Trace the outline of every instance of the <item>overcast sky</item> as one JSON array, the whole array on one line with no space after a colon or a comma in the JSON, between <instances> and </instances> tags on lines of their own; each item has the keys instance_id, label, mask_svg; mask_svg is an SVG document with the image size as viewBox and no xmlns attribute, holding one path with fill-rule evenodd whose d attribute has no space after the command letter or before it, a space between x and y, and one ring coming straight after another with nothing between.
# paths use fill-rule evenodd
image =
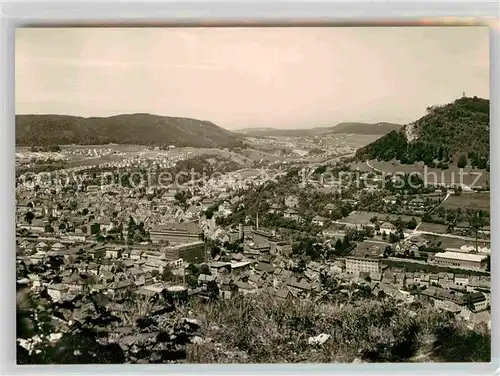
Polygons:
<instances>
[{"instance_id":1,"label":"overcast sky","mask_svg":"<svg viewBox=\"0 0 500 376\"><path fill-rule=\"evenodd\" d=\"M407 123L421 117L429 105L447 103L465 94L489 98L489 36L487 27L407 27L291 28L100 28L18 29L16 35L16 114L67 114L89 117L141 112L209 120L225 128L262 127L291 128L333 125L342 121L390 122Z\"/></svg>"}]
</instances>

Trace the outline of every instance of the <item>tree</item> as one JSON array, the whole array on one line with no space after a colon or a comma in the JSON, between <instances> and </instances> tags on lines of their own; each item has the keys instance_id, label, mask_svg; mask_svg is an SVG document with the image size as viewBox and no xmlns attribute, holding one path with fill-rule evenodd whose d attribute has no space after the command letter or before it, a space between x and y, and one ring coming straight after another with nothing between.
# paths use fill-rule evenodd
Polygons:
<instances>
[{"instance_id":1,"label":"tree","mask_svg":"<svg viewBox=\"0 0 500 376\"><path fill-rule=\"evenodd\" d=\"M394 224L396 228L397 232L403 231L404 227L404 224L401 217L398 217Z\"/></svg>"},{"instance_id":2,"label":"tree","mask_svg":"<svg viewBox=\"0 0 500 376\"><path fill-rule=\"evenodd\" d=\"M386 246L386 248L384 250L384 257L388 257L392 255L393 253L393 248L390 246Z\"/></svg>"},{"instance_id":3,"label":"tree","mask_svg":"<svg viewBox=\"0 0 500 376\"><path fill-rule=\"evenodd\" d=\"M213 258L220 254L221 254L221 249L220 247L216 245L212 245L210 250L211 254L212 259Z\"/></svg>"},{"instance_id":4,"label":"tree","mask_svg":"<svg viewBox=\"0 0 500 376\"><path fill-rule=\"evenodd\" d=\"M186 269L189 273L190 274L196 276L196 278L198 277L200 273L200 269L199 267L192 263L190 263L188 267Z\"/></svg>"},{"instance_id":5,"label":"tree","mask_svg":"<svg viewBox=\"0 0 500 376\"><path fill-rule=\"evenodd\" d=\"M207 290L209 294L210 299L212 300L216 300L219 296L219 289L217 283L214 281L208 281L207 284Z\"/></svg>"},{"instance_id":6,"label":"tree","mask_svg":"<svg viewBox=\"0 0 500 376\"><path fill-rule=\"evenodd\" d=\"M460 186L456 186L452 189L454 189L454 193L452 193L456 196L460 196L462 192L462 187Z\"/></svg>"},{"instance_id":7,"label":"tree","mask_svg":"<svg viewBox=\"0 0 500 376\"><path fill-rule=\"evenodd\" d=\"M25 214L25 221L29 224L31 224L33 220L35 217L34 213L30 211Z\"/></svg>"},{"instance_id":8,"label":"tree","mask_svg":"<svg viewBox=\"0 0 500 376\"><path fill-rule=\"evenodd\" d=\"M168 265L166 265L163 270L162 274L161 275L161 280L165 282L173 281L175 278L175 276L170 266Z\"/></svg>"},{"instance_id":9,"label":"tree","mask_svg":"<svg viewBox=\"0 0 500 376\"><path fill-rule=\"evenodd\" d=\"M416 220L413 216L412 218L407 224L407 228L411 230L414 230L417 226L418 225Z\"/></svg>"},{"instance_id":10,"label":"tree","mask_svg":"<svg viewBox=\"0 0 500 376\"><path fill-rule=\"evenodd\" d=\"M484 212L480 211L476 213L471 213L470 216L469 221L471 229L474 231L475 235L475 246L476 252L478 249L478 234L480 230L484 227L485 223Z\"/></svg>"},{"instance_id":11,"label":"tree","mask_svg":"<svg viewBox=\"0 0 500 376\"><path fill-rule=\"evenodd\" d=\"M210 267L206 264L202 264L199 269L199 272L200 274L211 275Z\"/></svg>"},{"instance_id":12,"label":"tree","mask_svg":"<svg viewBox=\"0 0 500 376\"><path fill-rule=\"evenodd\" d=\"M382 290L380 290L377 295L377 298L381 300L382 300L388 295Z\"/></svg>"},{"instance_id":13,"label":"tree","mask_svg":"<svg viewBox=\"0 0 500 376\"><path fill-rule=\"evenodd\" d=\"M351 245L350 242L349 237L347 234L343 239L342 248L344 251L348 249L348 247L349 249Z\"/></svg>"},{"instance_id":14,"label":"tree","mask_svg":"<svg viewBox=\"0 0 500 376\"><path fill-rule=\"evenodd\" d=\"M189 200L192 196L190 192L188 191L179 191L181 192L177 192L174 197L177 202L178 202L179 206L183 207L184 209L187 208L187 200Z\"/></svg>"},{"instance_id":15,"label":"tree","mask_svg":"<svg viewBox=\"0 0 500 376\"><path fill-rule=\"evenodd\" d=\"M382 239L385 241L387 239L387 235L385 231L383 232L382 233Z\"/></svg>"},{"instance_id":16,"label":"tree","mask_svg":"<svg viewBox=\"0 0 500 376\"><path fill-rule=\"evenodd\" d=\"M467 156L465 155L460 155L460 156L457 162L457 167L461 168L465 168L467 165Z\"/></svg>"},{"instance_id":17,"label":"tree","mask_svg":"<svg viewBox=\"0 0 500 376\"><path fill-rule=\"evenodd\" d=\"M343 244L341 240L339 239L338 238L335 244L335 249L338 253L339 252L343 250Z\"/></svg>"},{"instance_id":18,"label":"tree","mask_svg":"<svg viewBox=\"0 0 500 376\"><path fill-rule=\"evenodd\" d=\"M303 273L306 269L307 264L304 258L300 258L300 260L298 262L296 268L295 266L295 271L298 273Z\"/></svg>"},{"instance_id":19,"label":"tree","mask_svg":"<svg viewBox=\"0 0 500 376\"><path fill-rule=\"evenodd\" d=\"M391 243L395 243L399 241L400 239L396 234L391 232L389 235L389 242Z\"/></svg>"},{"instance_id":20,"label":"tree","mask_svg":"<svg viewBox=\"0 0 500 376\"><path fill-rule=\"evenodd\" d=\"M188 286L189 287L193 289L198 287L198 278L191 274L186 276L186 282Z\"/></svg>"}]
</instances>

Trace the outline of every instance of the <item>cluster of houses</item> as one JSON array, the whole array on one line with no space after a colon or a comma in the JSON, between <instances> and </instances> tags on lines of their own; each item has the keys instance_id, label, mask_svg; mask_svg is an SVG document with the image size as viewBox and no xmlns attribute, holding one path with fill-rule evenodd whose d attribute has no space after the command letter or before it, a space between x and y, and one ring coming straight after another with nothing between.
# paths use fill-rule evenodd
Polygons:
<instances>
[{"instance_id":1,"label":"cluster of houses","mask_svg":"<svg viewBox=\"0 0 500 376\"><path fill-rule=\"evenodd\" d=\"M395 245L394 249L396 255L403 255L410 254L415 257L420 258L426 258L429 264L451 268L476 271L486 271L487 267L487 260L491 253L490 247L480 246L476 247L472 245L464 245L459 248L448 248L444 249L431 247L430 241L420 236L414 236L409 238L403 243Z\"/></svg>"},{"instance_id":2,"label":"cluster of houses","mask_svg":"<svg viewBox=\"0 0 500 376\"><path fill-rule=\"evenodd\" d=\"M18 266L44 265L43 273L31 273L25 277L33 289L46 289L52 299L58 301L86 291L104 293L112 299L133 293L148 298L169 289L184 289L187 295L207 296L212 286L216 284L221 298L229 299L238 294L249 294L261 291L279 299L322 295L321 275L328 275L339 280L369 286L373 294L377 295L381 292L400 300L410 301L416 298L443 310L454 312L472 320L481 312L488 318L491 292L489 276L446 273L407 272L404 268L388 266L375 254L362 256L357 251L350 256L325 263L309 262L301 273L294 271L295 265L291 258L291 245L276 236L274 232L263 229L250 229L246 235L241 227L236 238L244 237L243 248L240 252L217 255L213 260L206 253L203 241L186 238L182 244L171 245L153 244L141 244L129 246L90 244L72 245L58 241L36 241L25 239L18 243ZM197 286L187 286L185 282L191 263L209 265L207 270L197 276ZM178 276L177 280L168 282L162 280L162 273L167 266ZM200 251L199 261L192 254Z\"/></svg>"},{"instance_id":3,"label":"cluster of houses","mask_svg":"<svg viewBox=\"0 0 500 376\"><path fill-rule=\"evenodd\" d=\"M427 302L437 308L459 314L468 319L476 319L482 316L488 324L490 315L489 311L491 295L491 280L489 275L483 274L469 274L465 271L459 274L447 272L430 272L418 271L410 272L404 267L384 263L384 259L374 254L350 256L345 258L345 273L355 278L366 280L374 292L381 291L395 298L403 300L414 300L416 296L421 301Z\"/></svg>"},{"instance_id":4,"label":"cluster of houses","mask_svg":"<svg viewBox=\"0 0 500 376\"><path fill-rule=\"evenodd\" d=\"M464 270L464 274L411 272L384 264L383 255L387 243L361 244L349 256L319 263L309 261L299 272L292 256L292 245L273 230L240 225L237 231L225 231L215 225L214 217L228 215L241 198L230 194L237 181L229 177L200 187L190 186L185 208L177 202L177 189L160 190L145 187L129 188L108 185L105 190L98 186L90 186L84 191L67 192L27 186L18 186L17 213L17 267L23 281L35 290L44 291L55 301L70 299L76 294L98 292L105 294L112 300L132 296L148 299L166 291L210 298L215 285L221 298L229 299L238 294L252 294L260 291L279 299L325 295L321 281L325 275L343 282L368 286L374 295L385 294L404 301L419 299L441 309L457 313L470 320L476 320L480 312L484 317L490 306L490 278L485 275L467 275L465 270L484 271L485 252L450 250L432 255L430 262L445 268ZM270 203L269 212L282 213L285 218L299 222L304 220L298 215L299 197L289 194L280 204ZM224 252L213 257L207 246L207 233L225 243L242 242L239 251ZM326 205L323 212L312 219L313 224L323 228L323 236L327 238L332 215L339 208L331 203ZM395 245L396 254L410 250L418 257L427 247L427 243L414 236L409 242ZM127 239L130 221L143 226L146 241ZM196 276L196 283L186 283L187 276L192 273L191 264L209 266ZM397 230L388 220L378 224L380 233L389 234ZM213 219L203 219L203 211L215 207ZM359 229L359 223L336 221L338 225ZM175 277L163 277L168 269ZM418 210L420 205L412 200L413 209ZM336 229L331 237L341 239ZM103 241L108 235L115 239Z\"/></svg>"},{"instance_id":5,"label":"cluster of houses","mask_svg":"<svg viewBox=\"0 0 500 376\"><path fill-rule=\"evenodd\" d=\"M447 192L442 192L441 189L437 189L435 194L431 194L423 195L401 196L388 196L383 198L382 201L386 206L389 211L391 207L397 206L398 211L404 210L406 212L410 212L416 215L423 215L427 211L434 207L443 199Z\"/></svg>"}]
</instances>

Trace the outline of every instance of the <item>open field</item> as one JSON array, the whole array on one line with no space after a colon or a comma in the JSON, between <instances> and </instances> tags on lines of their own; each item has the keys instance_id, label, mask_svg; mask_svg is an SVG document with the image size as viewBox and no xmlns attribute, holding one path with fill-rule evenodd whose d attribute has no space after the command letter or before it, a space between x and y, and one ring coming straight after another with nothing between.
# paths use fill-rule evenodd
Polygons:
<instances>
[{"instance_id":1,"label":"open field","mask_svg":"<svg viewBox=\"0 0 500 376\"><path fill-rule=\"evenodd\" d=\"M365 240L365 241L357 245L357 246L348 256L363 257L367 256L372 257L378 257L383 255L385 248L390 245L389 243L379 242L374 242L369 240Z\"/></svg>"},{"instance_id":2,"label":"open field","mask_svg":"<svg viewBox=\"0 0 500 376\"><path fill-rule=\"evenodd\" d=\"M338 134L321 136L322 142L327 146L332 146L339 145L359 148L369 144L381 137L381 135L372 135L350 134L342 134Z\"/></svg>"},{"instance_id":3,"label":"open field","mask_svg":"<svg viewBox=\"0 0 500 376\"><path fill-rule=\"evenodd\" d=\"M80 150L87 150L91 149L100 150L104 150L109 149L113 151L127 153L134 152L138 152L147 150L147 146L124 144L113 144L91 145L81 145L74 144L70 145L60 145L61 150L73 151Z\"/></svg>"},{"instance_id":4,"label":"open field","mask_svg":"<svg viewBox=\"0 0 500 376\"><path fill-rule=\"evenodd\" d=\"M485 211L490 211L490 192L475 192L473 193L463 193L459 196L451 196L441 205L445 208L450 209L454 209L461 208L462 210L471 209L481 209Z\"/></svg>"},{"instance_id":5,"label":"open field","mask_svg":"<svg viewBox=\"0 0 500 376\"><path fill-rule=\"evenodd\" d=\"M273 154L258 150L254 149L244 149L239 153L243 156L254 162L258 162L262 160L270 162L283 161L290 159L285 157Z\"/></svg>"},{"instance_id":6,"label":"open field","mask_svg":"<svg viewBox=\"0 0 500 376\"><path fill-rule=\"evenodd\" d=\"M421 219L419 217L415 217L404 215L398 215L382 213L372 212L353 212L347 217L339 221L343 223L366 225L371 224L370 219L374 217L377 217L379 221L387 221L385 220L393 221L399 218L406 222L411 220L413 217L419 223Z\"/></svg>"},{"instance_id":7,"label":"open field","mask_svg":"<svg viewBox=\"0 0 500 376\"><path fill-rule=\"evenodd\" d=\"M88 166L104 164L114 162L123 159L123 156L111 155L105 155L105 156L93 158L84 158L78 157L72 158L64 164L64 168L70 168Z\"/></svg>"},{"instance_id":8,"label":"open field","mask_svg":"<svg viewBox=\"0 0 500 376\"><path fill-rule=\"evenodd\" d=\"M108 144L104 145L65 145L61 146L62 154L69 159L61 164L66 168L71 168L104 164L119 161L125 158L138 157L154 157L159 156L167 158L206 156L209 158L213 156L223 157L229 159L242 166L246 166L252 163L253 159L241 154L227 150L211 148L201 148L181 147L170 150L154 150L145 146ZM94 148L97 152L105 150L110 150L119 154L114 153L100 156L86 155L78 152L94 151ZM25 147L19 147L15 149L17 153L29 153L29 148Z\"/></svg>"},{"instance_id":9,"label":"open field","mask_svg":"<svg viewBox=\"0 0 500 376\"><path fill-rule=\"evenodd\" d=\"M447 236L443 236L426 234L422 234L421 237L435 244L441 243L440 248L459 248L464 245L471 246L475 246L475 240L466 240L459 238L455 238ZM478 246L485 247L490 247L490 242L483 240L478 240Z\"/></svg>"},{"instance_id":10,"label":"open field","mask_svg":"<svg viewBox=\"0 0 500 376\"><path fill-rule=\"evenodd\" d=\"M425 231L439 233L446 233L447 227L449 226L440 224L423 222L418 228L421 231Z\"/></svg>"},{"instance_id":11,"label":"open field","mask_svg":"<svg viewBox=\"0 0 500 376\"><path fill-rule=\"evenodd\" d=\"M354 162L350 164L350 166L351 170L355 171L366 172L372 172L373 170L364 162Z\"/></svg>"},{"instance_id":12,"label":"open field","mask_svg":"<svg viewBox=\"0 0 500 376\"><path fill-rule=\"evenodd\" d=\"M395 161L384 162L384 161L371 160L369 163L375 169L387 173L410 173L415 172L419 173L426 183L430 185L440 184L453 185L458 185L463 184L479 188L480 187L489 186L490 175L488 172L481 170L476 170L469 168L460 169L455 165L450 165L447 170L443 170L435 168L430 168L423 165L423 163L417 163L410 165L405 165Z\"/></svg>"}]
</instances>

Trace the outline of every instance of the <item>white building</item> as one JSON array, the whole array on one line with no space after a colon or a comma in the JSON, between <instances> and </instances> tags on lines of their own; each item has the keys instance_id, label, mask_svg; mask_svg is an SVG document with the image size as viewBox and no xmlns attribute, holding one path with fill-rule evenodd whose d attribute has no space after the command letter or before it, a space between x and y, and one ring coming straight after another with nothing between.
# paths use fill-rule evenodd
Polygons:
<instances>
[{"instance_id":1,"label":"white building","mask_svg":"<svg viewBox=\"0 0 500 376\"><path fill-rule=\"evenodd\" d=\"M346 272L349 274L360 275L358 274L362 272L377 273L381 273L381 261L379 258L363 257L346 257Z\"/></svg>"},{"instance_id":2,"label":"white building","mask_svg":"<svg viewBox=\"0 0 500 376\"><path fill-rule=\"evenodd\" d=\"M448 267L453 268L453 267L458 268L468 269L475 270L486 270L486 262L487 256L483 254L479 254L463 253L447 251L446 252L438 253L434 256L433 261L434 264Z\"/></svg>"}]
</instances>

